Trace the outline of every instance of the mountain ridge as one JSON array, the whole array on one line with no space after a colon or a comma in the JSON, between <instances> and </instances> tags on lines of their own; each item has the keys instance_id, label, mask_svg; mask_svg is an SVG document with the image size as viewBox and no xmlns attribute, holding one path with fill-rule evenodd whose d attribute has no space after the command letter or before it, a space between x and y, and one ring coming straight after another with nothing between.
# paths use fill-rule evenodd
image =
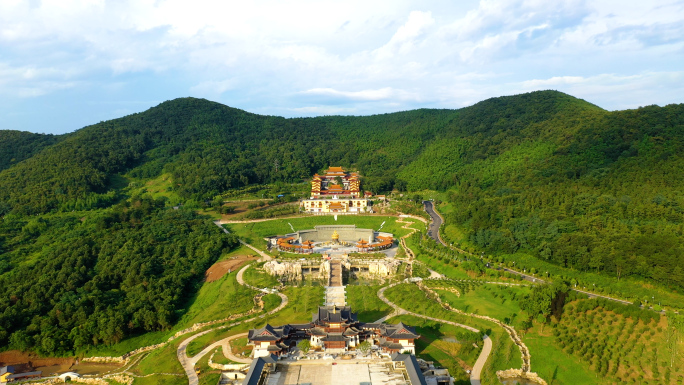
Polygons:
<instances>
[{"instance_id":1,"label":"mountain ridge","mask_svg":"<svg viewBox=\"0 0 684 385\"><path fill-rule=\"evenodd\" d=\"M311 118L287 118L258 115L202 99L184 98L167 101L144 112L85 127L37 150L0 172L0 215L11 213L18 216L106 208L127 197L129 182L143 184L165 173L170 179L169 189L180 201L207 201L235 189L257 184L301 182L332 164L358 170L363 175L362 188L373 192L438 190L445 198L446 238L494 254L524 252L566 267L612 272L625 271L675 287L684 287L684 272L666 267L684 264L684 249L657 250L657 243L677 244L682 238L684 222L684 178L679 171L684 165L684 104L609 112L581 99L555 91L539 91L521 95L493 98L457 110L423 109L371 116L330 116Z\"/></svg>"}]
</instances>

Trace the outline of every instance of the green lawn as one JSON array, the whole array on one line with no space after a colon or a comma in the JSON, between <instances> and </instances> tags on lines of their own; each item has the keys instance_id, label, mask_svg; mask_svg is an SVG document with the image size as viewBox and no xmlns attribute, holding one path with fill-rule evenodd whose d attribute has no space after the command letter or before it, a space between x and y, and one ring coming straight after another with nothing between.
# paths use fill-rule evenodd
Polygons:
<instances>
[{"instance_id":1,"label":"green lawn","mask_svg":"<svg viewBox=\"0 0 684 385\"><path fill-rule=\"evenodd\" d=\"M392 310L390 306L386 304L377 297L377 291L382 286L373 286L351 285L346 287L347 299L347 304L351 307L354 312L358 313L359 320L362 322L373 322L391 313Z\"/></svg>"},{"instance_id":2,"label":"green lawn","mask_svg":"<svg viewBox=\"0 0 684 385\"><path fill-rule=\"evenodd\" d=\"M177 357L177 348L181 341L179 338L161 348L152 351L148 354L140 361L130 369L131 372L138 375L145 375L155 373L174 373L183 374L185 373ZM172 378L169 376L159 376L167 379ZM183 378L186 384L188 379ZM152 378L156 378L158 376L152 376Z\"/></svg>"},{"instance_id":3,"label":"green lawn","mask_svg":"<svg viewBox=\"0 0 684 385\"><path fill-rule=\"evenodd\" d=\"M276 219L269 221L241 224L228 224L224 225L228 230L235 233L242 239L258 248L265 249L267 243L262 239L267 236L282 235L293 232L289 224L291 224L295 231L308 229L312 229L317 225L355 225L359 228L370 228L377 231L384 222L381 231L392 233L396 239L412 231L401 228L405 223L396 223L397 217L387 216L343 215L338 217L336 222L333 216L320 216L304 217L284 219Z\"/></svg>"},{"instance_id":4,"label":"green lawn","mask_svg":"<svg viewBox=\"0 0 684 385\"><path fill-rule=\"evenodd\" d=\"M318 307L323 305L324 299L324 288L321 286L302 286L298 287L286 287L282 292L288 296L289 302L287 306L282 310L274 315L267 317L267 321L274 325L279 325L289 323L300 323L310 321L313 313L317 311ZM262 321L257 327L262 327L266 322Z\"/></svg>"},{"instance_id":5,"label":"green lawn","mask_svg":"<svg viewBox=\"0 0 684 385\"><path fill-rule=\"evenodd\" d=\"M153 375L153 376L141 378L135 378L133 384L134 385L188 385L188 380L185 375L181 376L161 375Z\"/></svg>"},{"instance_id":6,"label":"green lawn","mask_svg":"<svg viewBox=\"0 0 684 385\"><path fill-rule=\"evenodd\" d=\"M432 269L452 279L472 279L465 270L459 267L445 261L441 261L436 258L432 258L423 253L417 252L417 259L422 262ZM409 245L414 251L419 249L417 245L415 245L415 241L411 240L411 244Z\"/></svg>"},{"instance_id":7,"label":"green lawn","mask_svg":"<svg viewBox=\"0 0 684 385\"><path fill-rule=\"evenodd\" d=\"M279 295L275 294L268 294L264 296L263 295L262 299L264 303L264 311L268 312L276 308L280 305L282 301Z\"/></svg>"},{"instance_id":8,"label":"green lawn","mask_svg":"<svg viewBox=\"0 0 684 385\"><path fill-rule=\"evenodd\" d=\"M198 361L195 367L200 370L199 376L199 385L216 385L220 379L221 373L220 371L209 367L208 363L209 357L212 355L208 354Z\"/></svg>"},{"instance_id":9,"label":"green lawn","mask_svg":"<svg viewBox=\"0 0 684 385\"><path fill-rule=\"evenodd\" d=\"M225 275L217 281L204 283L195 297L186 313L177 324L174 329L181 329L193 325L194 323L210 321L225 318L233 314L243 313L252 309L254 305L253 298L258 292L238 284L236 279L237 271L231 273Z\"/></svg>"},{"instance_id":10,"label":"green lawn","mask_svg":"<svg viewBox=\"0 0 684 385\"><path fill-rule=\"evenodd\" d=\"M222 339L248 330L249 327L242 325L238 325L232 328L227 328L214 330L208 333L196 338L189 343L186 349L186 354L191 357L199 353L206 347Z\"/></svg>"},{"instance_id":11,"label":"green lawn","mask_svg":"<svg viewBox=\"0 0 684 385\"><path fill-rule=\"evenodd\" d=\"M451 306L465 312L489 316L502 321L509 320L516 320L524 318L527 314L522 314L518 301L521 298L526 294L530 293L530 288L517 286L507 286L491 284L484 284L458 297L455 293L443 290L435 290L441 295L442 299L447 301Z\"/></svg>"},{"instance_id":12,"label":"green lawn","mask_svg":"<svg viewBox=\"0 0 684 385\"><path fill-rule=\"evenodd\" d=\"M279 285L279 281L275 277L270 275L262 270L263 262L261 263L252 263L248 269L244 272L243 277L244 281L248 284L256 287L263 288L270 288Z\"/></svg>"},{"instance_id":13,"label":"green lawn","mask_svg":"<svg viewBox=\"0 0 684 385\"><path fill-rule=\"evenodd\" d=\"M482 380L482 384L500 384L495 374L499 370L514 368L520 368L522 363L519 351L505 331L493 323L453 312L445 310L435 301L428 298L415 284L401 284L385 291L385 296L393 302L405 309L421 314L462 324L474 327L482 331L488 331L493 344L492 355L485 365Z\"/></svg>"},{"instance_id":14,"label":"green lawn","mask_svg":"<svg viewBox=\"0 0 684 385\"><path fill-rule=\"evenodd\" d=\"M575 357L566 353L561 349L555 345L552 336L540 336L537 327L531 329L525 336L523 340L530 351L532 357L531 364L532 371L536 372L546 380L551 385L588 385L609 383L611 382L601 381L595 373L591 372L588 366Z\"/></svg>"},{"instance_id":15,"label":"green lawn","mask_svg":"<svg viewBox=\"0 0 684 385\"><path fill-rule=\"evenodd\" d=\"M455 384L470 384L469 376L462 365L466 365L470 369L479 356L483 343L478 334L466 331L457 327L408 315L390 318L387 322L393 323L403 322L416 328L416 332L422 336L416 342L417 356L428 361L434 361L449 370L450 375L455 378ZM473 347L472 342L462 341L461 335L468 335L477 342L478 348Z\"/></svg>"}]
</instances>

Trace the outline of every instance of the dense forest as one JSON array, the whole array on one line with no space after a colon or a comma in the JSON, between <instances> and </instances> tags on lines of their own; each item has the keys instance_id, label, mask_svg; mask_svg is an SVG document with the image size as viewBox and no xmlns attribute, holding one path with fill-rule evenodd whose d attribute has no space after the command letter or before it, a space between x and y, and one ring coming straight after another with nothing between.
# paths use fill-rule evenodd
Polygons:
<instances>
[{"instance_id":1,"label":"dense forest","mask_svg":"<svg viewBox=\"0 0 684 385\"><path fill-rule=\"evenodd\" d=\"M23 160L31 157L43 149L56 143L65 136L60 136L37 134L26 132L7 130L0 130L0 170L3 170Z\"/></svg>"},{"instance_id":2,"label":"dense forest","mask_svg":"<svg viewBox=\"0 0 684 385\"><path fill-rule=\"evenodd\" d=\"M209 266L226 250L238 244L234 236L225 234L210 222L190 211L165 208L164 200L135 197L112 208L84 215L64 214L33 218L6 217L0 225L3 252L0 266L14 268L0 277L0 345L25 351L32 350L42 354L65 354L90 345L115 343L128 336L142 332L168 329L174 323Z\"/></svg>"},{"instance_id":3,"label":"dense forest","mask_svg":"<svg viewBox=\"0 0 684 385\"><path fill-rule=\"evenodd\" d=\"M73 317L62 347L44 350L69 350L86 340L111 342L125 334L166 327L174 315L156 311L157 306L178 309L183 298L169 279L186 288L219 251L233 243L189 212L162 209L163 202L134 201L151 209L135 215L128 187L168 174L172 180L168 188L182 200L203 201L252 185L303 181L332 164L360 171L363 189L375 192L436 190L443 193L446 224L458 226L462 235L458 241L491 254L526 253L560 266L621 277L636 276L654 280L677 290L684 290L684 173L684 105L650 106L632 110L609 112L587 102L556 91L538 92L490 99L459 110L420 110L361 117L334 116L290 119L253 114L205 100L185 98L165 102L144 112L89 126L66 135L56 136L0 131L0 252L4 313L0 319L0 343L45 345L43 331ZM124 258L130 247L145 247L148 236L160 245L136 254L143 258L171 258L174 262L129 283L121 267L102 269L113 256ZM123 315L127 322L108 327L89 312L76 316L72 312L77 301L85 301L85 309L101 309ZM187 240L190 235L210 240L210 249L196 249ZM155 287L148 301L134 301L142 284ZM114 286L101 286L100 274L115 274ZM154 238L161 227L168 227L173 235L164 240ZM175 253L185 253L188 257L176 262ZM129 304L136 302L148 307L141 310ZM41 294L50 301L35 302Z\"/></svg>"}]
</instances>

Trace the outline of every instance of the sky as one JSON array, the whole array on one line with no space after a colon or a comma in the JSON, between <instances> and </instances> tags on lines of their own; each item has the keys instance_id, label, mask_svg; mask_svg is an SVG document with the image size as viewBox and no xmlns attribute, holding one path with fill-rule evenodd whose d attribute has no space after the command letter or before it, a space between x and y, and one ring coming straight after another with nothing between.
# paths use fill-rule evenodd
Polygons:
<instances>
[{"instance_id":1,"label":"sky","mask_svg":"<svg viewBox=\"0 0 684 385\"><path fill-rule=\"evenodd\" d=\"M332 115L366 115L422 108L461 108L491 97L548 89L559 90L613 111L657 104L684 103L684 0L501 0L461 1L349 0L303 1L121 0L0 0L0 129L62 134L88 125L142 111L167 100L189 96L203 98L255 113L290 117Z\"/></svg>"}]
</instances>

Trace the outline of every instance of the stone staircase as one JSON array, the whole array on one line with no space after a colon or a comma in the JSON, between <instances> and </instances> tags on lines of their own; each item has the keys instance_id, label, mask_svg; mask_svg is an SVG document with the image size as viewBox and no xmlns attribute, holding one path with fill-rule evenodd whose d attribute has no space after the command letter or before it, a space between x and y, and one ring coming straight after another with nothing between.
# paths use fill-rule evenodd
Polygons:
<instances>
[{"instance_id":1,"label":"stone staircase","mask_svg":"<svg viewBox=\"0 0 684 385\"><path fill-rule=\"evenodd\" d=\"M325 306L334 306L332 305L341 306L346 306L346 291L344 286L327 286L325 294Z\"/></svg>"}]
</instances>

